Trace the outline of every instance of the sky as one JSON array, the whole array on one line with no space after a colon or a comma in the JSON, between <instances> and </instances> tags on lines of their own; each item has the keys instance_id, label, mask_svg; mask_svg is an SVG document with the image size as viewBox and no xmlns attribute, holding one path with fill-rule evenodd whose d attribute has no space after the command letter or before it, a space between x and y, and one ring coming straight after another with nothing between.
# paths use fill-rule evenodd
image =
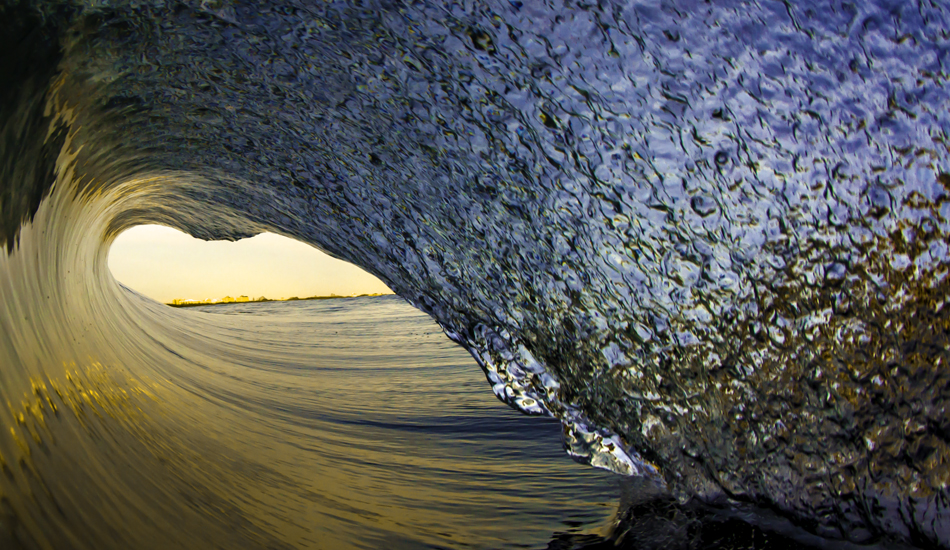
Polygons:
<instances>
[{"instance_id":1,"label":"sky","mask_svg":"<svg viewBox=\"0 0 950 550\"><path fill-rule=\"evenodd\" d=\"M116 280L140 293L164 303L169 303L175 298L204 300L245 295L254 298L262 296L272 299L294 297L387 293L392 292L382 281L351 264L331 257L307 244L274 234L266 233L238 241L203 241L171 228L155 225L133 227L119 235L110 249L109 266Z\"/></svg>"}]
</instances>

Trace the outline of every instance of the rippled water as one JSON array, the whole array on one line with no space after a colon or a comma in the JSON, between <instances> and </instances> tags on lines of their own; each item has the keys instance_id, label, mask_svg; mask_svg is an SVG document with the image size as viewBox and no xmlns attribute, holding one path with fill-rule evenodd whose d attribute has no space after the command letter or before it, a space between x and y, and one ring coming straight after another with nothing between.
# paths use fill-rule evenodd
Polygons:
<instances>
[{"instance_id":1,"label":"rippled water","mask_svg":"<svg viewBox=\"0 0 950 550\"><path fill-rule=\"evenodd\" d=\"M183 365L206 354L197 334L123 294L108 275L104 257L115 234L135 224L162 223L204 238L233 239L265 231L297 238L365 268L438 323L449 338L467 349L483 369L496 396L521 411L559 419L569 455L656 488L679 505L764 510L828 540L942 547L950 545L950 376L950 277L950 7L944 1L616 1L312 2L71 0L0 3L0 230L8 255L0 260L2 396L10 401L0 436L10 503L54 493L45 478L83 472L101 456L125 456L114 467L139 480L115 491L111 511L132 522L141 497L172 510L178 505L108 434L67 430L64 454L44 453L35 400L90 369L123 391L76 392L74 399L112 402L116 417L150 441L161 441L162 406L185 416L192 409L155 393L144 372L167 370L172 385L203 378ZM250 488L224 503L203 499L243 466L235 460L213 479L182 466L193 513L233 517L232 529L265 534L283 510ZM74 496L15 513L28 533L70 533L41 527L62 508L95 514L94 501ZM265 512L254 520L229 512L256 498ZM226 434L231 417L204 428ZM67 462L31 467L23 457ZM223 390L219 400L246 401ZM89 525L130 524L105 518Z\"/></svg>"}]
</instances>

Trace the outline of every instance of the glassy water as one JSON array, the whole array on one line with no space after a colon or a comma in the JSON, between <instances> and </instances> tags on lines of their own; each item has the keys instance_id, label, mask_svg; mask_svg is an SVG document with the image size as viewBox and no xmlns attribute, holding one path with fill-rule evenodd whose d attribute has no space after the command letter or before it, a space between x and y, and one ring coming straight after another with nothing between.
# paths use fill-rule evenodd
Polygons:
<instances>
[{"instance_id":1,"label":"glassy water","mask_svg":"<svg viewBox=\"0 0 950 550\"><path fill-rule=\"evenodd\" d=\"M101 511L84 510L81 523L70 513L54 519L72 540L51 533L48 540L19 541L27 547L70 543L87 548L215 547L227 540L240 547L347 548L541 548L558 533L605 533L618 503L615 475L574 464L559 448L560 428L556 421L524 416L504 406L487 391L483 373L465 351L449 341L430 318L394 296L384 297L229 305L173 310L131 294L131 299L178 323L144 337L138 348L130 339L116 345L126 351L126 369L136 373L136 382L121 380L101 362L67 367L64 381L42 376L34 383L36 402L26 398L27 419L17 426L30 451L25 460L40 476L45 495L32 494L33 502L5 502L8 518L30 521L17 512L36 507L42 512L36 522L63 506L46 504L79 497L89 503L104 502ZM78 431L88 434L70 472L44 468ZM159 361L145 352L155 342L178 360ZM42 442L33 448L32 433Z\"/></svg>"}]
</instances>

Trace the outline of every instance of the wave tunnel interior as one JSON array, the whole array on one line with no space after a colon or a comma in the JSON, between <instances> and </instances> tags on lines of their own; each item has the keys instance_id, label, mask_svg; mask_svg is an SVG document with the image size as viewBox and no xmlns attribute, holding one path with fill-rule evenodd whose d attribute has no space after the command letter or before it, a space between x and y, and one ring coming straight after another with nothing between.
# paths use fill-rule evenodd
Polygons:
<instances>
[{"instance_id":1,"label":"wave tunnel interior","mask_svg":"<svg viewBox=\"0 0 950 550\"><path fill-rule=\"evenodd\" d=\"M0 525L0 546L15 548L576 548L620 544L691 548L713 543L698 517L742 518L812 545L950 548L950 308L946 307L950 261L950 6L946 2L673 0L256 2L240 0L0 1ZM266 232L293 238L366 270L399 296L206 312L168 308L116 283L108 267L109 246L123 230L148 223L168 226L204 240L235 240ZM615 479L624 479L618 512Z\"/></svg>"}]
</instances>

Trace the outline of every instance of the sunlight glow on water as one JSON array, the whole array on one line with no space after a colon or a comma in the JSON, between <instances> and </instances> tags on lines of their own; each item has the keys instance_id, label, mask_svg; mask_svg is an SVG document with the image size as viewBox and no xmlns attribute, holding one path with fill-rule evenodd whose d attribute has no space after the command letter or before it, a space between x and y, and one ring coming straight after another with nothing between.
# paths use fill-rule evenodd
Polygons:
<instances>
[{"instance_id":1,"label":"sunlight glow on water","mask_svg":"<svg viewBox=\"0 0 950 550\"><path fill-rule=\"evenodd\" d=\"M111 356L91 363L70 363L34 376L31 393L14 400L14 448L3 448L4 468L27 468L43 485L48 496L12 501L15 523L38 521L48 525L42 538L21 532L20 543L73 547L66 534L80 535L79 548L212 548L227 540L234 547L349 549L452 547L496 549L540 546L549 539L583 533L605 533L616 508L617 487L612 475L576 464L559 451L560 426L555 422L526 417L506 408L484 390L484 378L469 355L446 339L436 324L397 297L353 298L326 301L238 304L176 311L131 294L128 298L163 322L135 338L136 329L116 333ZM97 512L110 520L107 526L86 511L82 525L30 516L50 500L67 502L79 495L100 502ZM67 445L80 445L82 470L109 475L79 475ZM121 504L136 486L134 506ZM12 544L0 531L0 544ZM201 501L197 512L188 502Z\"/></svg>"}]
</instances>

